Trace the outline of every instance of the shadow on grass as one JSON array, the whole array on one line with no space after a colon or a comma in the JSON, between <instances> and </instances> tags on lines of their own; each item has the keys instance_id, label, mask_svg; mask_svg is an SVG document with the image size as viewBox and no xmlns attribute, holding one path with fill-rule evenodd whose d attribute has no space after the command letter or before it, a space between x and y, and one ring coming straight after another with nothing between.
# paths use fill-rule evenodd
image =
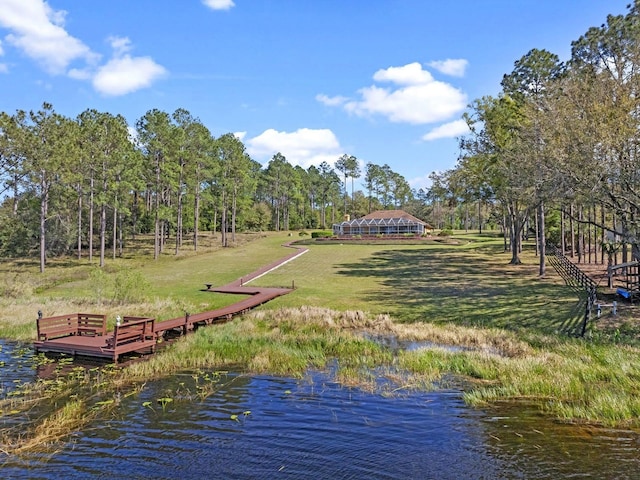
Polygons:
<instances>
[{"instance_id":1,"label":"shadow on grass","mask_svg":"<svg viewBox=\"0 0 640 480\"><path fill-rule=\"evenodd\" d=\"M382 288L368 293L366 300L385 307L386 311L403 322L427 321L435 323L452 322L464 325L513 329L531 328L549 332L564 332L570 334L580 334L585 305L580 303L571 289L565 286L552 270L545 279L537 276L537 265L508 265L509 254L505 254L500 247L489 246L475 249L388 250L375 253L365 261L338 265L338 274L355 277L377 277Z\"/></svg>"}]
</instances>

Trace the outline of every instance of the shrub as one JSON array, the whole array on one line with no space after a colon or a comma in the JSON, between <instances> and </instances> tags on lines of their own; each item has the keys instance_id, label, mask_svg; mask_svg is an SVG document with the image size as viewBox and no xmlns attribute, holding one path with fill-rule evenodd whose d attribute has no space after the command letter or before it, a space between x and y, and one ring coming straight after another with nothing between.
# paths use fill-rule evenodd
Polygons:
<instances>
[{"instance_id":1,"label":"shrub","mask_svg":"<svg viewBox=\"0 0 640 480\"><path fill-rule=\"evenodd\" d=\"M438 234L438 236L451 236L453 233L454 232L450 229L442 229Z\"/></svg>"},{"instance_id":2,"label":"shrub","mask_svg":"<svg viewBox=\"0 0 640 480\"><path fill-rule=\"evenodd\" d=\"M90 272L90 282L94 297L99 302L103 302L109 297L116 303L122 304L130 302L140 302L146 300L150 288L150 284L146 278L137 270L129 269L120 270L114 273L109 273L104 269L96 268Z\"/></svg>"},{"instance_id":3,"label":"shrub","mask_svg":"<svg viewBox=\"0 0 640 480\"><path fill-rule=\"evenodd\" d=\"M0 296L8 298L30 297L33 293L33 286L25 279L16 274L10 275L4 275L4 280L0 284Z\"/></svg>"},{"instance_id":4,"label":"shrub","mask_svg":"<svg viewBox=\"0 0 640 480\"><path fill-rule=\"evenodd\" d=\"M97 267L91 271L89 275L89 281L91 290L95 299L98 303L102 303L105 300L106 292L110 290L111 281L108 274L100 268Z\"/></svg>"},{"instance_id":5,"label":"shrub","mask_svg":"<svg viewBox=\"0 0 640 480\"><path fill-rule=\"evenodd\" d=\"M114 300L119 303L138 302L145 300L150 288L150 284L142 274L136 270L127 269L119 272L115 275L114 282Z\"/></svg>"},{"instance_id":6,"label":"shrub","mask_svg":"<svg viewBox=\"0 0 640 480\"><path fill-rule=\"evenodd\" d=\"M311 233L311 238L329 238L333 236L333 232L325 230L326 231L315 231Z\"/></svg>"}]
</instances>

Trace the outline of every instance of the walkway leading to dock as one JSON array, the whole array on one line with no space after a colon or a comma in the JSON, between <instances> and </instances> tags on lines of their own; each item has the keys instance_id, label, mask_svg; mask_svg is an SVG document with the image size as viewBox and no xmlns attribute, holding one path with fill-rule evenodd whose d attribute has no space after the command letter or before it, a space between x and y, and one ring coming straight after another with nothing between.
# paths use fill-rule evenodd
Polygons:
<instances>
[{"instance_id":1,"label":"walkway leading to dock","mask_svg":"<svg viewBox=\"0 0 640 480\"><path fill-rule=\"evenodd\" d=\"M233 316L242 314L279 296L290 293L295 287L285 288L247 286L250 282L274 270L306 253L308 248L292 246L290 242L282 246L296 249L296 251L278 260L232 282L223 286L217 287L205 283L208 291L220 293L248 295L248 297L231 305L217 309L194 314L188 313L181 317L157 322L153 318L139 317L124 317L121 324L116 326L113 332L106 332L106 315L80 313L43 318L39 317L37 321L38 338L33 347L40 352L61 353L111 359L116 363L122 354L134 352L153 352L159 338L170 332L185 334L200 326L222 321L230 320Z\"/></svg>"}]
</instances>

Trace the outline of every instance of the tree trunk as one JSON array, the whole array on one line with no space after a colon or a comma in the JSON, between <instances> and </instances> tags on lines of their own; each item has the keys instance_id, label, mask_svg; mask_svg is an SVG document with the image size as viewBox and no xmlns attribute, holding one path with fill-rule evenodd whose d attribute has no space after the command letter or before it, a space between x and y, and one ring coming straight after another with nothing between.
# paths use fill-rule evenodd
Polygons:
<instances>
[{"instance_id":1,"label":"tree trunk","mask_svg":"<svg viewBox=\"0 0 640 480\"><path fill-rule=\"evenodd\" d=\"M578 263L582 263L583 259L583 248L584 250L583 241L584 238L583 233L583 224L582 226L583 214L581 205L578 209L577 237L577 253Z\"/></svg>"},{"instance_id":2,"label":"tree trunk","mask_svg":"<svg viewBox=\"0 0 640 480\"><path fill-rule=\"evenodd\" d=\"M534 219L535 235L535 254L537 257L540 253L540 229L539 220L540 212L538 208Z\"/></svg>"},{"instance_id":3,"label":"tree trunk","mask_svg":"<svg viewBox=\"0 0 640 480\"><path fill-rule=\"evenodd\" d=\"M118 217L118 236L119 252L119 256L122 257L123 253L123 225L122 227L123 221L122 222L123 216L121 212L119 212Z\"/></svg>"},{"instance_id":4,"label":"tree trunk","mask_svg":"<svg viewBox=\"0 0 640 480\"><path fill-rule=\"evenodd\" d=\"M587 251L587 257L588 259L587 261L590 265L592 262L592 247L593 249L592 240L592 222L591 209L588 205L587 208L587 246L588 244Z\"/></svg>"},{"instance_id":5,"label":"tree trunk","mask_svg":"<svg viewBox=\"0 0 640 480\"><path fill-rule=\"evenodd\" d=\"M351 176L352 195L351 202L352 200L351 211L351 217L353 218L355 215L355 202L354 183L354 178L355 177Z\"/></svg>"},{"instance_id":6,"label":"tree trunk","mask_svg":"<svg viewBox=\"0 0 640 480\"><path fill-rule=\"evenodd\" d=\"M46 220L48 212L49 186L46 180L46 171L41 171L41 191L40 214L40 271L42 274L45 270L46 258Z\"/></svg>"},{"instance_id":7,"label":"tree trunk","mask_svg":"<svg viewBox=\"0 0 640 480\"><path fill-rule=\"evenodd\" d=\"M539 251L540 255L539 272L539 276L543 277L546 272L546 243L545 220L545 213L544 202L541 202L539 208Z\"/></svg>"},{"instance_id":8,"label":"tree trunk","mask_svg":"<svg viewBox=\"0 0 640 480\"><path fill-rule=\"evenodd\" d=\"M344 181L344 186L345 190L344 197L344 210L343 217L346 217L347 213L347 195L348 197L347 188L347 176L345 172Z\"/></svg>"},{"instance_id":9,"label":"tree trunk","mask_svg":"<svg viewBox=\"0 0 640 480\"><path fill-rule=\"evenodd\" d=\"M511 240L511 250L512 256L510 264L517 265L521 264L521 261L519 257L520 245L521 242L519 233L517 227L512 223L511 229L512 233L511 234L512 239Z\"/></svg>"},{"instance_id":10,"label":"tree trunk","mask_svg":"<svg viewBox=\"0 0 640 480\"><path fill-rule=\"evenodd\" d=\"M576 246L575 241L575 232L574 211L574 207L573 202L570 206L570 230L571 248L570 257L573 258L575 257Z\"/></svg>"},{"instance_id":11,"label":"tree trunk","mask_svg":"<svg viewBox=\"0 0 640 480\"><path fill-rule=\"evenodd\" d=\"M194 251L197 251L198 247L199 220L200 210L200 189L199 185L200 181L198 175L196 175L196 181L194 199L194 228L193 239Z\"/></svg>"},{"instance_id":12,"label":"tree trunk","mask_svg":"<svg viewBox=\"0 0 640 480\"><path fill-rule=\"evenodd\" d=\"M105 250L106 216L106 207L103 203L100 210L100 232L99 236L100 240L100 259L99 263L100 267L104 267L105 261L104 263L105 257Z\"/></svg>"},{"instance_id":13,"label":"tree trunk","mask_svg":"<svg viewBox=\"0 0 640 480\"><path fill-rule=\"evenodd\" d=\"M176 229L176 239L175 254L178 256L179 250L182 246L183 210L183 190L182 186L184 179L184 161L181 160L180 165L180 171L178 183L178 194L177 192L178 200L177 210Z\"/></svg>"},{"instance_id":14,"label":"tree trunk","mask_svg":"<svg viewBox=\"0 0 640 480\"><path fill-rule=\"evenodd\" d=\"M139 195L137 190L135 191L134 192L133 198L132 213L132 228L131 235L134 240L137 232L138 209Z\"/></svg>"},{"instance_id":15,"label":"tree trunk","mask_svg":"<svg viewBox=\"0 0 640 480\"><path fill-rule=\"evenodd\" d=\"M13 179L13 199L12 212L14 217L17 217L18 213L19 198L18 177L16 174Z\"/></svg>"},{"instance_id":16,"label":"tree trunk","mask_svg":"<svg viewBox=\"0 0 640 480\"><path fill-rule=\"evenodd\" d=\"M232 241L235 245L236 239L236 226L237 204L237 183L234 183L232 202L232 212L231 225Z\"/></svg>"},{"instance_id":17,"label":"tree trunk","mask_svg":"<svg viewBox=\"0 0 640 480\"><path fill-rule=\"evenodd\" d=\"M221 219L221 236L222 246L226 247L228 246L227 231L227 226L226 224L227 220L226 196L223 190L222 198Z\"/></svg>"},{"instance_id":18,"label":"tree trunk","mask_svg":"<svg viewBox=\"0 0 640 480\"><path fill-rule=\"evenodd\" d=\"M600 238L601 248L601 264L605 264L605 250L603 247L605 243L606 238L605 235L605 227L604 229L605 221L605 212L604 205L602 204L600 205L601 221L601 234Z\"/></svg>"},{"instance_id":19,"label":"tree trunk","mask_svg":"<svg viewBox=\"0 0 640 480\"><path fill-rule=\"evenodd\" d=\"M113 237L112 242L113 240L112 253L112 259L114 260L116 259L117 249L117 230L118 232L117 225L117 208L114 207L113 214Z\"/></svg>"},{"instance_id":20,"label":"tree trunk","mask_svg":"<svg viewBox=\"0 0 640 480\"><path fill-rule=\"evenodd\" d=\"M505 252L509 250L509 246L508 239L509 236L508 229L510 226L508 228L507 222L507 218L506 214L503 213L503 219L502 223L503 227L503 240L504 250Z\"/></svg>"},{"instance_id":21,"label":"tree trunk","mask_svg":"<svg viewBox=\"0 0 640 480\"><path fill-rule=\"evenodd\" d=\"M618 264L618 251L616 248L614 251L614 265ZM616 228L616 216L614 212L612 216L613 217L612 220L613 229L615 232ZM618 237L614 237L614 241L616 238Z\"/></svg>"},{"instance_id":22,"label":"tree trunk","mask_svg":"<svg viewBox=\"0 0 640 480\"><path fill-rule=\"evenodd\" d=\"M511 228L511 250L512 256L510 264L517 265L521 264L521 261L519 257L521 251L522 237L522 232L524 225L524 221L519 217L516 206L509 205L509 209Z\"/></svg>"},{"instance_id":23,"label":"tree trunk","mask_svg":"<svg viewBox=\"0 0 640 480\"><path fill-rule=\"evenodd\" d=\"M81 189L78 184L78 208L77 231L77 257L80 261L82 254L82 200Z\"/></svg>"},{"instance_id":24,"label":"tree trunk","mask_svg":"<svg viewBox=\"0 0 640 480\"><path fill-rule=\"evenodd\" d=\"M565 213L564 208L561 208L560 215L561 226L560 227L560 235L561 233L560 240L560 244L562 254L565 255L566 253L566 241L565 234L566 236Z\"/></svg>"},{"instance_id":25,"label":"tree trunk","mask_svg":"<svg viewBox=\"0 0 640 480\"><path fill-rule=\"evenodd\" d=\"M92 169L90 177L90 191L89 214L89 237L88 241L89 255L89 262L92 263L93 253L93 238L94 224L93 226L94 218L94 173Z\"/></svg>"},{"instance_id":26,"label":"tree trunk","mask_svg":"<svg viewBox=\"0 0 640 480\"><path fill-rule=\"evenodd\" d=\"M156 181L155 204L155 214L154 237L154 260L157 260L159 258L160 250L160 218L159 214L160 196L160 159L156 153Z\"/></svg>"}]
</instances>

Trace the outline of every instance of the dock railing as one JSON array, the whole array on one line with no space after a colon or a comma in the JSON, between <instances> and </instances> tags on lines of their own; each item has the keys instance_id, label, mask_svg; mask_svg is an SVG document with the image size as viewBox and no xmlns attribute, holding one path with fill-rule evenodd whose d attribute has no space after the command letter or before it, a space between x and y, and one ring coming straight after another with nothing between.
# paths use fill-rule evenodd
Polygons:
<instances>
[{"instance_id":1,"label":"dock railing","mask_svg":"<svg viewBox=\"0 0 640 480\"><path fill-rule=\"evenodd\" d=\"M106 315L96 314L76 313L43 318L39 313L37 321L37 333L39 342L57 338L74 335L88 335L93 336L106 334Z\"/></svg>"}]
</instances>

